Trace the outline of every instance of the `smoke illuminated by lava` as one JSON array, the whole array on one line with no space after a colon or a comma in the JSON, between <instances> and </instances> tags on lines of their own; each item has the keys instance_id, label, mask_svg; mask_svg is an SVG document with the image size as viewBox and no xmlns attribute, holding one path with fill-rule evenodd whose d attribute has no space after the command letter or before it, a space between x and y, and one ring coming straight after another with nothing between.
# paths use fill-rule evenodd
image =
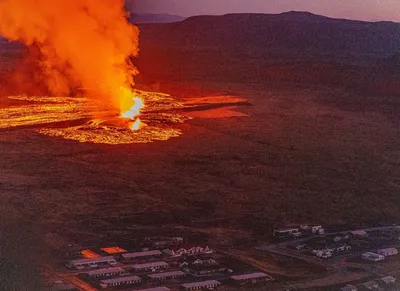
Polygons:
<instances>
[{"instance_id":1,"label":"smoke illuminated by lava","mask_svg":"<svg viewBox=\"0 0 400 291\"><path fill-rule=\"evenodd\" d=\"M137 74L137 70L132 64L130 58L138 55L138 41L139 33L138 28L128 23L123 0L0 0L0 34L10 40L24 42L28 47L33 46L38 47L40 54L40 70L49 92L54 96L71 96L72 92L78 88L85 88L85 94L98 99L105 100L122 114L133 110L140 110L143 104L134 104L137 100L131 90L134 84L133 76Z\"/></svg>"}]
</instances>

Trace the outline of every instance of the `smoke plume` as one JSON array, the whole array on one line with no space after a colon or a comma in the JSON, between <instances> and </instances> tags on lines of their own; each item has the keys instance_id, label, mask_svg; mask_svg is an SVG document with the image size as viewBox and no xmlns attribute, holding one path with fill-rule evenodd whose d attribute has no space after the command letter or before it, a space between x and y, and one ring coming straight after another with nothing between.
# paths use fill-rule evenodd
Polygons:
<instances>
[{"instance_id":1,"label":"smoke plume","mask_svg":"<svg viewBox=\"0 0 400 291\"><path fill-rule=\"evenodd\" d=\"M128 23L123 0L0 0L0 34L12 41L20 41L35 51L39 61L40 75L32 76L32 82L39 79L44 81L48 91L52 94L59 96L69 96L78 88L84 88L87 94L97 98L107 98L115 108L119 108L126 92L133 84L133 77L137 72L136 68L131 64L130 58L138 54L138 28Z\"/></svg>"}]
</instances>

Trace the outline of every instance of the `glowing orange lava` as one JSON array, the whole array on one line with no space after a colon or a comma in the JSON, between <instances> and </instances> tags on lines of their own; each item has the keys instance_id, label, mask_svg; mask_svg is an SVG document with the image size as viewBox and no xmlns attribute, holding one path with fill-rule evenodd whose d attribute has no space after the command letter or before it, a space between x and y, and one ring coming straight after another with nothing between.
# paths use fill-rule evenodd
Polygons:
<instances>
[{"instance_id":1,"label":"glowing orange lava","mask_svg":"<svg viewBox=\"0 0 400 291\"><path fill-rule=\"evenodd\" d=\"M0 109L0 128L34 127L34 130L44 135L87 143L97 143L113 145L124 144L147 143L157 141L162 141L179 136L183 133L177 126L190 118L179 113L178 109L182 109L184 105L172 96L166 94L154 92L147 92L136 90L132 92L126 90L124 106L120 105L120 111L116 111L109 103L87 98L81 98L37 96L10 96L9 99L12 105L8 107ZM147 101L145 108L143 100Z\"/></svg>"}]
</instances>

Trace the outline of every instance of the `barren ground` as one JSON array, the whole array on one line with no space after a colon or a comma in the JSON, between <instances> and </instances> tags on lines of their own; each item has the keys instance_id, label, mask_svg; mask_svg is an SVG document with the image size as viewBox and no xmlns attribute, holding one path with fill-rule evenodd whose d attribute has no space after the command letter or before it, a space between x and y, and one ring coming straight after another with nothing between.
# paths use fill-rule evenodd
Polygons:
<instances>
[{"instance_id":1,"label":"barren ground","mask_svg":"<svg viewBox=\"0 0 400 291\"><path fill-rule=\"evenodd\" d=\"M39 135L31 127L0 130L0 190L1 196L0 215L2 238L5 250L12 258L29 252L28 247L40 246L45 233L57 233L69 240L85 243L119 240L126 235L130 237L163 233L191 234L195 237L206 236L216 243L245 245L269 233L274 225L299 222L314 222L326 224L393 222L399 219L400 159L400 139L398 121L398 96L394 93L326 82L311 82L313 74L305 75L306 81L282 82L282 76L292 76L293 71L287 65L275 64L269 72L280 72L278 80L269 77L263 81L261 73L252 71L255 59L236 59L235 63L214 64L217 59L223 61L218 54L212 59L208 52L205 61L192 63L196 58L205 60L198 51L185 59L187 63L168 64L169 71L163 75L158 73L159 68L155 66L145 72L146 81L142 81L140 87L146 89L155 88L184 99L228 95L246 99L249 105L234 109L241 113L222 118L215 118L206 110L203 115L197 112L196 118L180 126L183 131L182 137L148 144L116 145L85 144ZM240 77L251 71L257 77L253 80ZM208 78L202 78L208 74L205 68L213 68ZM2 107L8 103L3 96ZM324 66L322 70L329 73L330 69ZM349 70L343 73L350 78ZM333 69L333 76L340 75Z\"/></svg>"}]
</instances>

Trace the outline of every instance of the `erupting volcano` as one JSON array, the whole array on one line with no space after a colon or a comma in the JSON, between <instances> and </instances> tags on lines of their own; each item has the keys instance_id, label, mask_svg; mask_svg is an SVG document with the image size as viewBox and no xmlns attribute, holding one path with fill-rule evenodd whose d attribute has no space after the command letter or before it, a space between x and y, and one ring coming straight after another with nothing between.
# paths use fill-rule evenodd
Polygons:
<instances>
[{"instance_id":1,"label":"erupting volcano","mask_svg":"<svg viewBox=\"0 0 400 291\"><path fill-rule=\"evenodd\" d=\"M42 95L55 96L76 96L72 97L31 97L30 92L23 92L25 96L10 96L11 100L26 101L27 105L12 106L1 111L0 118L0 128L31 125L41 125L40 133L86 142L96 142L114 144L123 143L146 142L163 139L179 135L179 131L171 128L171 124L182 122L186 119L175 113L165 112L182 105L168 95L142 92L134 90L134 76L139 73L132 61L138 54L139 31L137 27L129 23L123 0L56 0L52 1L42 0L2 0L0 4L0 34L11 41L21 42L36 52L35 57L37 67L33 73L30 69L19 70L19 74L32 73L29 77L23 76L18 80L27 80L32 85L39 83L45 90ZM27 81L17 83L23 89ZM132 133L140 129L141 134ZM71 127L71 122L78 123ZM145 104L150 106L146 111ZM142 122L143 117L147 123Z\"/></svg>"},{"instance_id":2,"label":"erupting volcano","mask_svg":"<svg viewBox=\"0 0 400 291\"><path fill-rule=\"evenodd\" d=\"M11 41L22 43L28 48L28 61L24 61L15 69L13 86L18 87L17 94L9 94L9 106L0 110L0 128L32 126L38 132L45 135L84 142L112 144L141 143L168 139L182 134L176 126L190 119L193 112L207 108L208 101L202 100L196 103L180 101L167 94L140 91L134 88L134 77L139 73L133 62L138 55L139 29L128 21L123 0L53 0L0 0L0 34ZM188 108L186 116L181 113Z\"/></svg>"}]
</instances>

